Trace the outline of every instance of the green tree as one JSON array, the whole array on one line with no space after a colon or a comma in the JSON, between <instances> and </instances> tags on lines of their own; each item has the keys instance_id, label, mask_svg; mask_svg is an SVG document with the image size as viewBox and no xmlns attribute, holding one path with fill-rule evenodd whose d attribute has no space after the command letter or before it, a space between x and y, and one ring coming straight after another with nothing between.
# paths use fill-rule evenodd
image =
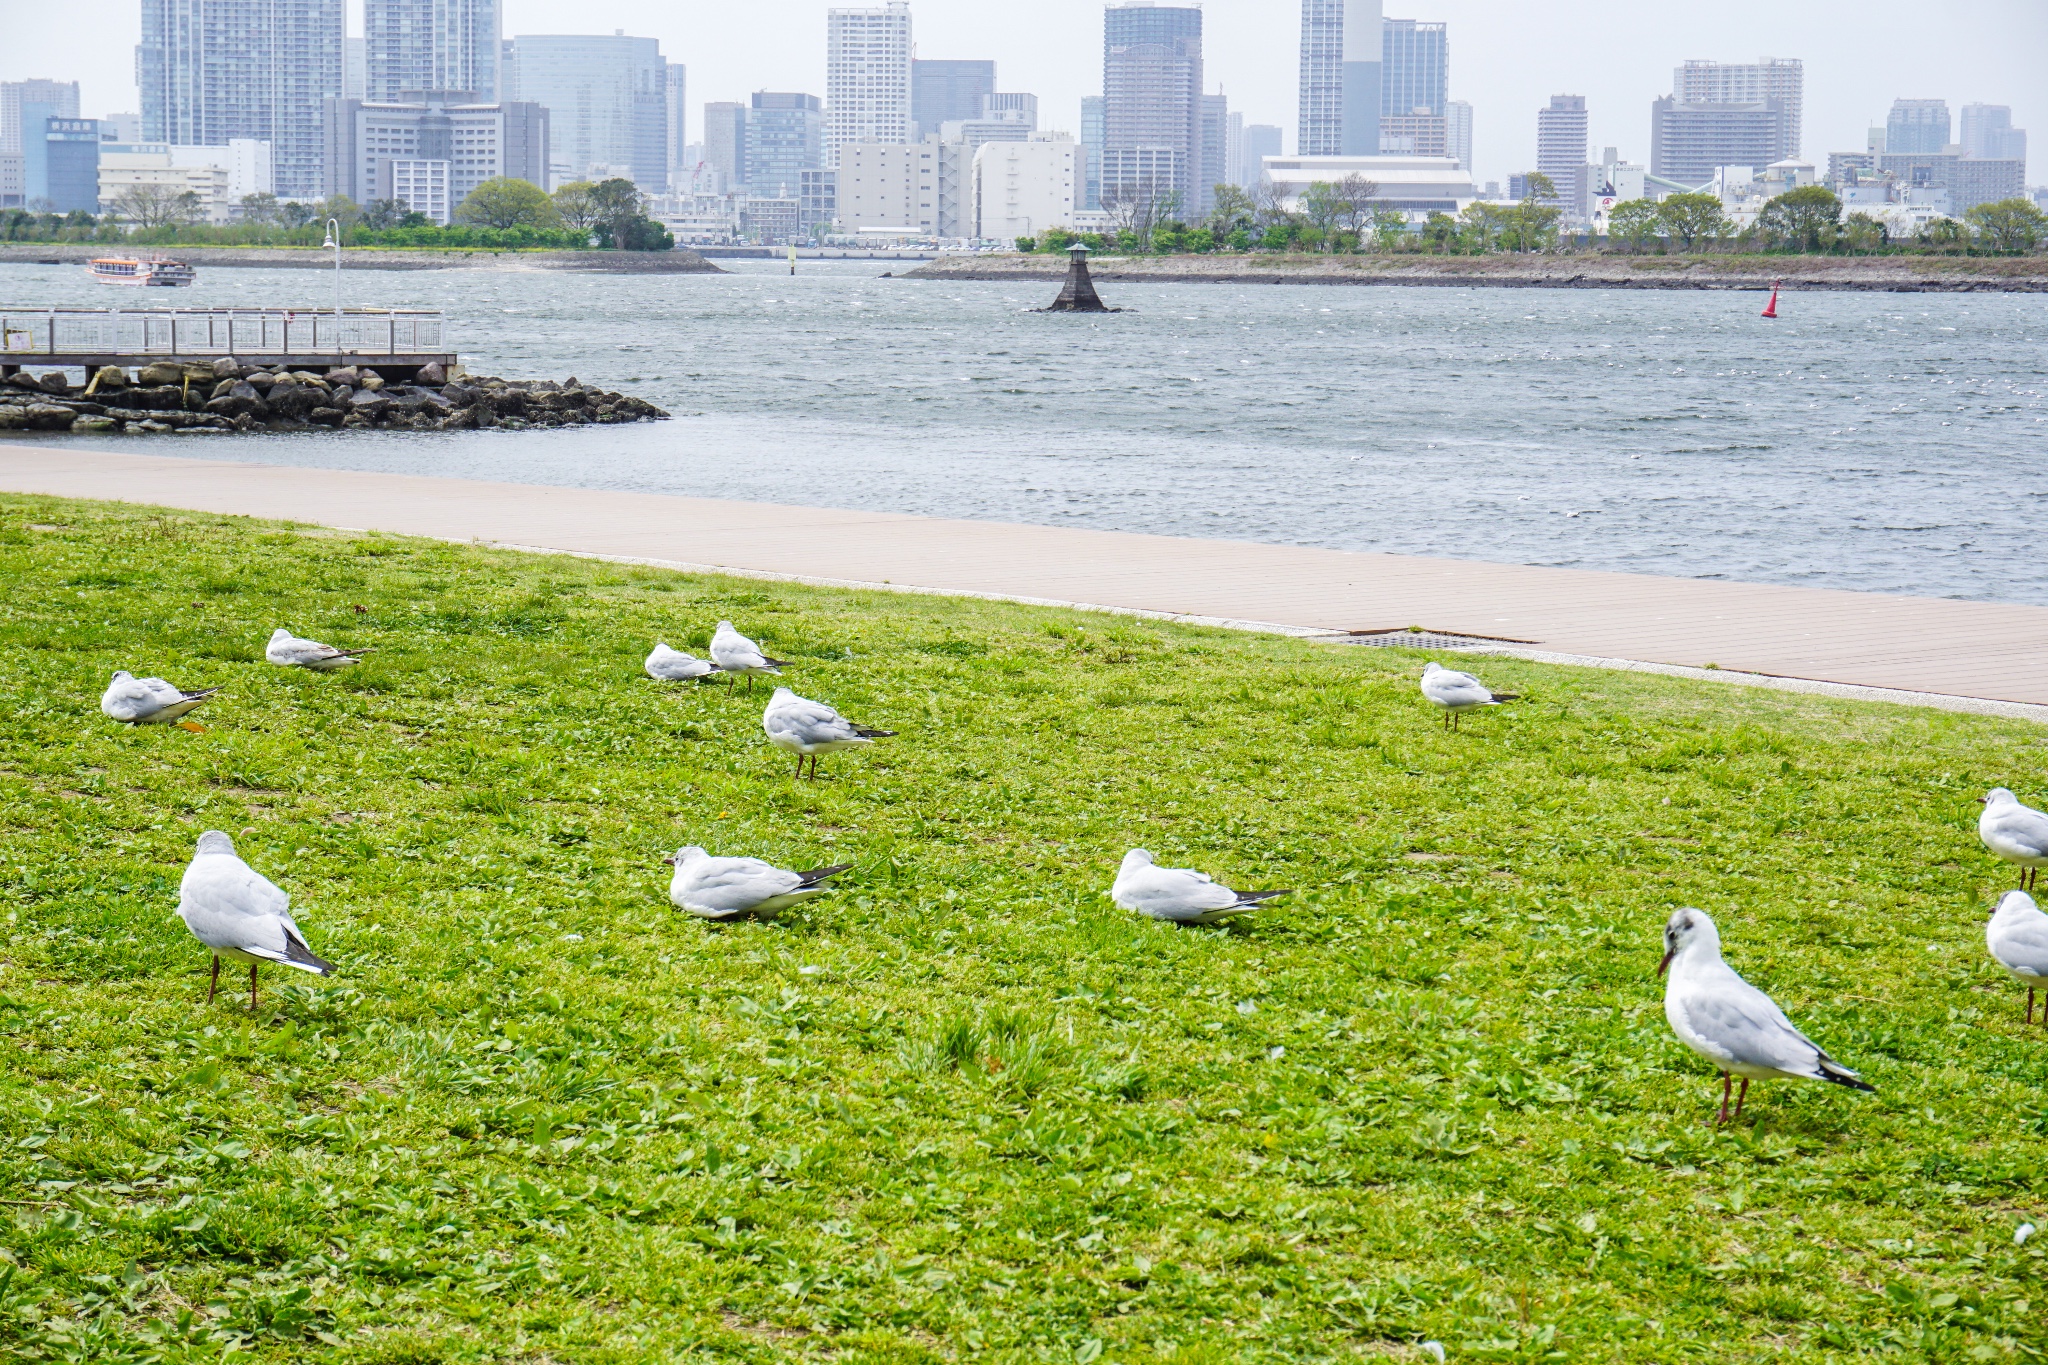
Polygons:
<instances>
[{"instance_id":1,"label":"green tree","mask_svg":"<svg viewBox=\"0 0 2048 1365\"><path fill-rule=\"evenodd\" d=\"M1532 171L1524 177L1525 185L1522 203L1557 203L1560 197L1553 179L1546 174Z\"/></svg>"},{"instance_id":2,"label":"green tree","mask_svg":"<svg viewBox=\"0 0 2048 1365\"><path fill-rule=\"evenodd\" d=\"M1331 250L1344 223L1354 212L1354 204L1335 183L1318 181L1310 184L1300 201L1300 213L1307 231L1321 250Z\"/></svg>"},{"instance_id":3,"label":"green tree","mask_svg":"<svg viewBox=\"0 0 2048 1365\"><path fill-rule=\"evenodd\" d=\"M1683 193L1669 196L1658 204L1658 221L1682 252L1692 252L1725 236L1731 225L1718 196L1706 193Z\"/></svg>"},{"instance_id":4,"label":"green tree","mask_svg":"<svg viewBox=\"0 0 2048 1365\"><path fill-rule=\"evenodd\" d=\"M1871 254L1883 249L1888 239L1888 233L1884 223L1871 215L1859 212L1848 215L1841 227L1841 240L1851 254Z\"/></svg>"},{"instance_id":5,"label":"green tree","mask_svg":"<svg viewBox=\"0 0 2048 1365\"><path fill-rule=\"evenodd\" d=\"M114 215L141 228L148 229L194 223L203 215L200 196L190 189L180 190L171 185L140 183L124 187L108 204Z\"/></svg>"},{"instance_id":6,"label":"green tree","mask_svg":"<svg viewBox=\"0 0 2048 1365\"><path fill-rule=\"evenodd\" d=\"M1408 236L1408 222L1406 213L1399 209L1383 205L1372 210L1370 218L1370 229L1375 250L1389 252L1399 249L1406 241Z\"/></svg>"},{"instance_id":7,"label":"green tree","mask_svg":"<svg viewBox=\"0 0 2048 1365\"><path fill-rule=\"evenodd\" d=\"M1462 234L1468 249L1476 254L1487 254L1501 249L1508 234L1508 218L1515 210L1500 204L1475 200L1461 212Z\"/></svg>"},{"instance_id":8,"label":"green tree","mask_svg":"<svg viewBox=\"0 0 2048 1365\"><path fill-rule=\"evenodd\" d=\"M1422 239L1431 251L1441 254L1448 254L1456 250L1459 240L1459 224L1455 217L1439 210L1429 212L1421 232Z\"/></svg>"},{"instance_id":9,"label":"green tree","mask_svg":"<svg viewBox=\"0 0 2048 1365\"><path fill-rule=\"evenodd\" d=\"M1931 220L1918 236L1922 244L1932 250L1947 254L1967 249L1969 229L1962 221L1948 217L1938 217Z\"/></svg>"},{"instance_id":10,"label":"green tree","mask_svg":"<svg viewBox=\"0 0 2048 1365\"><path fill-rule=\"evenodd\" d=\"M1988 250L2005 253L2025 253L2048 239L2048 215L2025 198L2013 198L1972 207L1964 215Z\"/></svg>"},{"instance_id":11,"label":"green tree","mask_svg":"<svg viewBox=\"0 0 2048 1365\"><path fill-rule=\"evenodd\" d=\"M542 231L559 229L565 224L554 203L540 187L527 180L513 177L497 177L478 184L461 202L454 215L458 222L499 229L526 227Z\"/></svg>"},{"instance_id":12,"label":"green tree","mask_svg":"<svg viewBox=\"0 0 2048 1365\"><path fill-rule=\"evenodd\" d=\"M1214 187L1214 206L1203 223L1217 239L1225 239L1241 229L1249 229L1256 219L1257 207L1251 195L1240 186L1229 184L1219 184Z\"/></svg>"},{"instance_id":13,"label":"green tree","mask_svg":"<svg viewBox=\"0 0 2048 1365\"><path fill-rule=\"evenodd\" d=\"M335 194L314 206L314 221L318 226L330 218L336 220L344 230L356 224L362 219L362 209L349 195Z\"/></svg>"},{"instance_id":14,"label":"green tree","mask_svg":"<svg viewBox=\"0 0 2048 1365\"><path fill-rule=\"evenodd\" d=\"M576 181L559 186L552 195L552 204L561 222L572 230L588 231L594 228L600 216L597 204L591 195L596 187L593 181Z\"/></svg>"},{"instance_id":15,"label":"green tree","mask_svg":"<svg viewBox=\"0 0 2048 1365\"><path fill-rule=\"evenodd\" d=\"M1626 243L1632 251L1639 251L1650 241L1658 238L1661 223L1659 206L1649 199L1633 199L1616 205L1609 218L1610 241L1619 240Z\"/></svg>"},{"instance_id":16,"label":"green tree","mask_svg":"<svg viewBox=\"0 0 2048 1365\"><path fill-rule=\"evenodd\" d=\"M243 196L239 202L241 222L258 225L273 225L280 222L279 201L274 193L261 192Z\"/></svg>"},{"instance_id":17,"label":"green tree","mask_svg":"<svg viewBox=\"0 0 2048 1365\"><path fill-rule=\"evenodd\" d=\"M1825 186L1809 185L1791 190L1768 201L1759 215L1757 225L1763 237L1799 252L1817 252L1833 247L1843 212L1841 200Z\"/></svg>"}]
</instances>

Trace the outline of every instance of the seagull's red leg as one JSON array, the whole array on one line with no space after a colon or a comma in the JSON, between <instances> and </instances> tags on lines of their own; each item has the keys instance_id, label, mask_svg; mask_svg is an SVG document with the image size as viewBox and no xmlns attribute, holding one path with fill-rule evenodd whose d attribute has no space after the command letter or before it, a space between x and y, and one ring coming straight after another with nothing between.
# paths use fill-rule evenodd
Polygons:
<instances>
[{"instance_id":1,"label":"seagull's red leg","mask_svg":"<svg viewBox=\"0 0 2048 1365\"><path fill-rule=\"evenodd\" d=\"M250 1000L252 1013L257 1007L257 964L251 962L250 967Z\"/></svg>"},{"instance_id":2,"label":"seagull's red leg","mask_svg":"<svg viewBox=\"0 0 2048 1365\"><path fill-rule=\"evenodd\" d=\"M1735 1121L1739 1122L1746 1099L1746 1094L1750 1081L1746 1076L1742 1081L1737 1099Z\"/></svg>"},{"instance_id":3,"label":"seagull's red leg","mask_svg":"<svg viewBox=\"0 0 2048 1365\"><path fill-rule=\"evenodd\" d=\"M211 1004L217 991L220 971L220 958L215 954L213 961L207 1003ZM2032 992L2030 987L2029 1008L2029 1022L2031 1022L2031 1010Z\"/></svg>"},{"instance_id":4,"label":"seagull's red leg","mask_svg":"<svg viewBox=\"0 0 2048 1365\"><path fill-rule=\"evenodd\" d=\"M1731 1073L1722 1072L1724 1083L1724 1092L1716 1124L1717 1128L1728 1122L1728 1104L1732 1083Z\"/></svg>"}]
</instances>

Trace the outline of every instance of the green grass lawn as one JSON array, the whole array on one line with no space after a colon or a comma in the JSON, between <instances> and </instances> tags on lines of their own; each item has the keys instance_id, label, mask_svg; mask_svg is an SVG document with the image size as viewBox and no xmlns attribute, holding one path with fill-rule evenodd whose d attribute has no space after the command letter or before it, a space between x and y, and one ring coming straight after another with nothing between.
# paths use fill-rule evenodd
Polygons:
<instances>
[{"instance_id":1,"label":"green grass lawn","mask_svg":"<svg viewBox=\"0 0 2048 1365\"><path fill-rule=\"evenodd\" d=\"M1 496L0 1025L11 1059L0 1100L0 1349L29 1360L366 1362L775 1360L1183 1363L1411 1358L1432 1338L1455 1360L2011 1360L2048 1351L2041 1239L2016 1246L2015 1227L2041 1215L2048 1043L1982 945L1989 898L2011 880L1976 843L1973 798L1995 783L2043 796L2043 731L2024 723L1496 659L1483 675L1528 697L1445 733L1415 688L1422 657L1011 605L768 584L204 516ZM1719 1082L1668 1033L1655 971L1664 919L1684 903L1716 916L1732 963L1879 1093L1764 1081L1739 1128L1710 1126ZM203 1004L209 958L173 914L195 836L217 826L285 890L331 980L268 968L260 1012L232 992ZM638 664L656 637L697 652L723 616L787 660L796 690L900 734L800 785L759 729L766 690L649 683ZM858 864L781 923L708 927L668 905L663 855L685 842L795 865ZM1127 916L1102 894L1129 846L1242 886L1301 889L1233 928L1188 930ZM208 732L115 726L96 703L119 666L225 691L194 715ZM273 627L379 652L332 677L266 666L260 652Z\"/></svg>"}]
</instances>

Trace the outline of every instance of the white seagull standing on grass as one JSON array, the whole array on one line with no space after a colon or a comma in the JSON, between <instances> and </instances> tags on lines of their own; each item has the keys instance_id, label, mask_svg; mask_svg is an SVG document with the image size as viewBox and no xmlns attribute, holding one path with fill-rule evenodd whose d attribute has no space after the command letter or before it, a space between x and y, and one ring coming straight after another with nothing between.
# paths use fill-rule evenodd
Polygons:
<instances>
[{"instance_id":1,"label":"white seagull standing on grass","mask_svg":"<svg viewBox=\"0 0 2048 1365\"><path fill-rule=\"evenodd\" d=\"M210 1004L217 990L222 957L249 964L251 1010L257 1007L257 965L267 962L290 966L319 975L330 975L334 967L311 952L290 912L288 895L239 858L227 833L209 830L198 837L196 852L181 881L179 914L192 934L213 951L213 968L207 999Z\"/></svg>"},{"instance_id":2,"label":"white seagull standing on grass","mask_svg":"<svg viewBox=\"0 0 2048 1365\"><path fill-rule=\"evenodd\" d=\"M2000 899L1986 927L1987 947L1992 957L2015 979L2028 987L2026 1022L2031 1024L2037 987L2048 986L2048 914L2043 913L2028 893L2016 890L2008 892ZM2048 1008L2043 1009L2043 1024L2048 1026Z\"/></svg>"},{"instance_id":3,"label":"white seagull standing on grass","mask_svg":"<svg viewBox=\"0 0 2048 1365\"><path fill-rule=\"evenodd\" d=\"M750 689L755 674L778 674L786 662L768 657L756 642L738 632L728 620L720 620L709 647L710 658L723 672L746 677Z\"/></svg>"},{"instance_id":4,"label":"white seagull standing on grass","mask_svg":"<svg viewBox=\"0 0 2048 1365\"><path fill-rule=\"evenodd\" d=\"M1422 694L1432 703L1443 709L1445 725L1456 730L1458 719L1464 711L1519 699L1519 694L1493 692L1474 676L1468 673L1448 669L1433 661L1425 665L1420 684Z\"/></svg>"},{"instance_id":5,"label":"white seagull standing on grass","mask_svg":"<svg viewBox=\"0 0 2048 1365\"><path fill-rule=\"evenodd\" d=\"M2018 866L2020 889L2029 889L2033 886L2040 867L2048 862L2048 814L2023 805L2010 790L2001 787L1993 789L1978 801L1985 806L1978 823L1979 838L1995 855Z\"/></svg>"},{"instance_id":6,"label":"white seagull standing on grass","mask_svg":"<svg viewBox=\"0 0 2048 1365\"><path fill-rule=\"evenodd\" d=\"M115 672L101 703L102 712L113 719L130 725L176 723L188 730L204 732L197 723L179 719L219 691L219 687L187 692L157 677L138 679L125 669Z\"/></svg>"},{"instance_id":7,"label":"white seagull standing on grass","mask_svg":"<svg viewBox=\"0 0 2048 1365\"><path fill-rule=\"evenodd\" d=\"M1793 1026L1777 1005L1723 962L1716 926L1703 911L1682 907L1671 916L1664 932L1665 950L1658 973L1668 973L1665 1006L1668 1021L1681 1042L1720 1070L1725 1088L1716 1127L1729 1121L1728 1102L1733 1076L1743 1078L1734 1118L1739 1121L1750 1080L1771 1077L1820 1080L1868 1092L1875 1089L1839 1064Z\"/></svg>"},{"instance_id":8,"label":"white seagull standing on grass","mask_svg":"<svg viewBox=\"0 0 2048 1365\"><path fill-rule=\"evenodd\" d=\"M831 751L868 745L875 739L895 736L895 732L865 727L851 723L829 705L802 698L786 687L778 687L763 713L763 728L772 743L798 755L797 772L801 777L808 758L811 776L815 779L818 755Z\"/></svg>"},{"instance_id":9,"label":"white seagull standing on grass","mask_svg":"<svg viewBox=\"0 0 2048 1365\"><path fill-rule=\"evenodd\" d=\"M372 647L343 650L309 639L294 636L288 629L280 627L274 631L266 646L265 659L272 664L283 667L300 667L315 671L334 671L357 663L362 655L373 652Z\"/></svg>"},{"instance_id":10,"label":"white seagull standing on grass","mask_svg":"<svg viewBox=\"0 0 2048 1365\"><path fill-rule=\"evenodd\" d=\"M1215 883L1208 875L1197 871L1156 866L1152 853L1141 848L1128 851L1109 894L1117 906L1154 918L1184 924L1209 925L1253 910L1263 901L1290 893L1285 890L1240 892Z\"/></svg>"},{"instance_id":11,"label":"white seagull standing on grass","mask_svg":"<svg viewBox=\"0 0 2048 1365\"><path fill-rule=\"evenodd\" d=\"M712 857L699 846L686 846L664 861L675 866L669 898L680 908L707 920L722 921L749 918L772 920L783 909L829 890L821 882L852 867L852 863L827 866L800 872L781 869L751 857Z\"/></svg>"},{"instance_id":12,"label":"white seagull standing on grass","mask_svg":"<svg viewBox=\"0 0 2048 1365\"><path fill-rule=\"evenodd\" d=\"M661 681L680 681L702 678L721 671L718 665L671 648L664 642L658 642L646 659L643 667L648 677Z\"/></svg>"}]
</instances>

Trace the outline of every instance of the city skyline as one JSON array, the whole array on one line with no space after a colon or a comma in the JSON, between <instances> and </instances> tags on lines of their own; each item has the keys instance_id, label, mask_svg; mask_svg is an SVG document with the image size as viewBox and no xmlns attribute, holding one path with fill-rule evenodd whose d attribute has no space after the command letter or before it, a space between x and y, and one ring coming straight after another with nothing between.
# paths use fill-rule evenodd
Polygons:
<instances>
[{"instance_id":1,"label":"city skyline","mask_svg":"<svg viewBox=\"0 0 2048 1365\"><path fill-rule=\"evenodd\" d=\"M1503 0L1388 0L1385 16L1451 26L1450 98L1474 105L1474 163L1480 179L1502 178L1535 165L1535 112L1561 91L1586 95L1591 146L1617 146L1625 160L1649 160L1652 101L1672 92L1672 70L1686 61L1755 62L1758 53L1804 59L1807 73L1804 158L1824 165L1829 152L1861 149L1869 127L1883 125L1895 99L1944 99L1957 113L1968 104L2009 105L2015 126L2048 129L2048 91L2038 77L2039 59L2048 53L2048 13L2024 0L1990 0L1933 27L1903 0L1810 3L1794 12L1756 0L1730 0L1711 14L1644 17L1617 0L1598 0L1537 20ZM826 95L823 3L765 0L748 11L769 23L743 23L710 5L656 3L652 0L502 0L504 35L625 32L658 40L667 59L690 67L691 103L744 99L760 88ZM1001 60L1003 87L1040 96L1039 127L1079 133L1079 98L1100 90L1101 4L1059 0L1018 17L959 0L915 0L916 54L923 60ZM42 12L20 15L16 42L0 55L0 79L79 79L86 117L133 110L138 104L129 45L139 30L138 0L77 0L64 23ZM1259 0L1205 7L1205 93L1222 89L1245 122L1282 126L1290 150L1298 136L1300 0ZM361 0L351 0L351 33L361 33ZM2038 184L2048 173L2034 154L2028 180ZM1913 43L1885 44L1884 33L1910 31ZM90 46L75 39L84 30L98 34Z\"/></svg>"}]
</instances>

